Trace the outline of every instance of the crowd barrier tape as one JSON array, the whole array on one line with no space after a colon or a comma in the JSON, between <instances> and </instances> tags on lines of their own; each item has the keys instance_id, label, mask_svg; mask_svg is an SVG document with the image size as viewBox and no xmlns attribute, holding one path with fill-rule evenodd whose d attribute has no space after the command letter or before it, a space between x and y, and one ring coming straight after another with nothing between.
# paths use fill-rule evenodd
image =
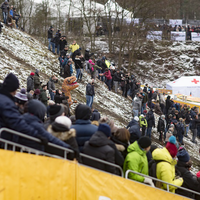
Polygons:
<instances>
[{"instance_id":1,"label":"crowd barrier tape","mask_svg":"<svg viewBox=\"0 0 200 200\"><path fill-rule=\"evenodd\" d=\"M155 188L111 174L79 164L75 161L71 161L43 156L36 155L5 150L0 150L0 200L30 200L28 199L56 200L120 200L124 199L129 200L135 199L136 200L148 200L155 199L163 200L172 198L177 200L186 198Z\"/></svg>"}]
</instances>

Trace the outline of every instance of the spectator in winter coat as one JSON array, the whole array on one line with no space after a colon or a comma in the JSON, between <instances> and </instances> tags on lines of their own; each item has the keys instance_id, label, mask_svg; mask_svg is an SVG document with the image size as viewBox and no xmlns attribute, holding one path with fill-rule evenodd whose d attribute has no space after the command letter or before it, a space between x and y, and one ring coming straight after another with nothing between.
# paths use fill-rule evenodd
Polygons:
<instances>
[{"instance_id":1,"label":"spectator in winter coat","mask_svg":"<svg viewBox=\"0 0 200 200\"><path fill-rule=\"evenodd\" d=\"M153 110L152 109L150 110L149 111L146 116L147 124L148 122L147 135L150 139L151 137L152 126L153 127L155 127L155 120Z\"/></svg>"},{"instance_id":2,"label":"spectator in winter coat","mask_svg":"<svg viewBox=\"0 0 200 200\"><path fill-rule=\"evenodd\" d=\"M111 91L111 84L112 78L110 70L107 68L105 69L105 73L102 74L106 77L106 81L105 82L108 87L109 91Z\"/></svg>"},{"instance_id":3,"label":"spectator in winter coat","mask_svg":"<svg viewBox=\"0 0 200 200\"><path fill-rule=\"evenodd\" d=\"M0 35L2 31L2 27L4 26L1 24L1 21L0 21ZM1 19L0 19L1 20Z\"/></svg>"},{"instance_id":4,"label":"spectator in winter coat","mask_svg":"<svg viewBox=\"0 0 200 200\"><path fill-rule=\"evenodd\" d=\"M64 50L65 46L67 45L66 36L61 36L60 41L60 52Z\"/></svg>"},{"instance_id":5,"label":"spectator in winter coat","mask_svg":"<svg viewBox=\"0 0 200 200\"><path fill-rule=\"evenodd\" d=\"M128 153L124 162L124 164L123 168L124 174L127 170L131 170L147 175L149 174L148 169L148 163L146 153L150 150L151 144L151 140L147 137L142 137L137 141L136 141L128 147L127 152L128 150ZM151 179L149 178L144 178L144 177L133 173L129 173L128 178L134 180L144 183L149 184L154 187L154 185Z\"/></svg>"},{"instance_id":6,"label":"spectator in winter coat","mask_svg":"<svg viewBox=\"0 0 200 200\"><path fill-rule=\"evenodd\" d=\"M90 107L91 109L92 107L93 101L94 95L95 97L94 84L94 79L90 79L92 80L89 80L87 85L86 88L86 105Z\"/></svg>"},{"instance_id":7,"label":"spectator in winter coat","mask_svg":"<svg viewBox=\"0 0 200 200\"><path fill-rule=\"evenodd\" d=\"M127 127L130 127L129 131L130 133L130 143L132 143L139 139L141 136L140 128L139 123L139 119L136 115L132 121L131 121Z\"/></svg>"},{"instance_id":8,"label":"spectator in winter coat","mask_svg":"<svg viewBox=\"0 0 200 200\"><path fill-rule=\"evenodd\" d=\"M61 32L59 29L56 33L55 38L55 45L57 49L57 55L59 55L60 48L60 44Z\"/></svg>"},{"instance_id":9,"label":"spectator in winter coat","mask_svg":"<svg viewBox=\"0 0 200 200\"><path fill-rule=\"evenodd\" d=\"M165 131L166 126L165 115L161 115L161 117L159 119L158 123L157 130L160 134L159 139L159 141L163 142L163 138L164 140L163 135Z\"/></svg>"},{"instance_id":10,"label":"spectator in winter coat","mask_svg":"<svg viewBox=\"0 0 200 200\"><path fill-rule=\"evenodd\" d=\"M122 167L123 165L124 160L122 156L118 150L117 149L114 143L109 139L111 136L111 130L108 124L100 124L97 131L91 136L90 140L85 143L83 150L84 154L106 161L111 163L116 164ZM115 174L119 174L116 168L112 166L102 163L88 159L83 157L83 163L92 167Z\"/></svg>"},{"instance_id":11,"label":"spectator in winter coat","mask_svg":"<svg viewBox=\"0 0 200 200\"><path fill-rule=\"evenodd\" d=\"M40 78L39 73L40 75L40 70L36 69L34 77L34 89L40 89Z\"/></svg>"},{"instance_id":12,"label":"spectator in winter coat","mask_svg":"<svg viewBox=\"0 0 200 200\"><path fill-rule=\"evenodd\" d=\"M167 96L166 103L166 114L168 114L168 111L171 106L172 108L172 101L170 100L170 96Z\"/></svg>"},{"instance_id":13,"label":"spectator in winter coat","mask_svg":"<svg viewBox=\"0 0 200 200\"><path fill-rule=\"evenodd\" d=\"M121 82L121 78L119 69L118 68L114 74L113 79L115 91L116 94L118 91L119 83Z\"/></svg>"},{"instance_id":14,"label":"spectator in winter coat","mask_svg":"<svg viewBox=\"0 0 200 200\"><path fill-rule=\"evenodd\" d=\"M26 91L23 87L20 92L19 92L15 95L16 99L15 105L16 104L18 108L18 109L21 114L24 114L25 106L25 105L28 100L27 96Z\"/></svg>"},{"instance_id":15,"label":"spectator in winter coat","mask_svg":"<svg viewBox=\"0 0 200 200\"><path fill-rule=\"evenodd\" d=\"M161 92L159 95L159 99L160 107L163 114L165 110L165 93L162 94Z\"/></svg>"},{"instance_id":16,"label":"spectator in winter coat","mask_svg":"<svg viewBox=\"0 0 200 200\"><path fill-rule=\"evenodd\" d=\"M77 49L77 50L73 52L72 57L72 61L75 62L76 55L77 56L81 56L81 48Z\"/></svg>"},{"instance_id":17,"label":"spectator in winter coat","mask_svg":"<svg viewBox=\"0 0 200 200\"><path fill-rule=\"evenodd\" d=\"M176 170L180 177L181 176L183 179L183 183L182 187L198 192L200 192L200 183L197 178L194 174L190 172L192 164L192 162L188 153L184 148L183 148L179 150L177 154L178 161L176 166ZM196 199L195 196L195 194L179 189L177 189L176 192L178 194L187 197L191 199Z\"/></svg>"},{"instance_id":18,"label":"spectator in winter coat","mask_svg":"<svg viewBox=\"0 0 200 200\"><path fill-rule=\"evenodd\" d=\"M62 104L58 105L57 104L53 104L49 106L49 111L50 117L45 121L44 126L47 131L48 126L51 124L55 121L56 117L60 116L64 116L65 115L64 110L64 108Z\"/></svg>"},{"instance_id":19,"label":"spectator in winter coat","mask_svg":"<svg viewBox=\"0 0 200 200\"><path fill-rule=\"evenodd\" d=\"M142 101L142 105L141 112L142 114L145 109L146 111L146 104L148 101L148 97L147 93L143 91L142 96L143 96Z\"/></svg>"},{"instance_id":20,"label":"spectator in winter coat","mask_svg":"<svg viewBox=\"0 0 200 200\"><path fill-rule=\"evenodd\" d=\"M16 8L13 8L13 20L15 20L16 27L18 28L18 22L21 16L21 14L17 14L16 12Z\"/></svg>"},{"instance_id":21,"label":"spectator in winter coat","mask_svg":"<svg viewBox=\"0 0 200 200\"><path fill-rule=\"evenodd\" d=\"M163 113L160 106L159 101L157 101L154 105L154 110L156 114L160 116L164 114Z\"/></svg>"},{"instance_id":22,"label":"spectator in winter coat","mask_svg":"<svg viewBox=\"0 0 200 200\"><path fill-rule=\"evenodd\" d=\"M33 72L31 72L27 79L27 92L30 92L30 90L34 90L34 77L35 73Z\"/></svg>"},{"instance_id":23,"label":"spectator in winter coat","mask_svg":"<svg viewBox=\"0 0 200 200\"><path fill-rule=\"evenodd\" d=\"M86 72L89 68L89 61L90 57L94 55L94 53L90 53L90 50L88 49L85 50L85 55L84 55L86 67ZM100 66L99 65L99 67L100 67Z\"/></svg>"},{"instance_id":24,"label":"spectator in winter coat","mask_svg":"<svg viewBox=\"0 0 200 200\"><path fill-rule=\"evenodd\" d=\"M19 88L19 82L17 78L14 74L10 73L6 77L0 90L0 100L1 98L0 105L0 111L1 109L0 116L0 128L6 127L24 134L35 136L38 134L36 129L32 127L30 127L22 117L18 110L17 106L15 104L15 99L14 97L18 88ZM14 136L10 133L6 132L1 133L1 138L12 141L16 142L20 141L18 136Z\"/></svg>"},{"instance_id":25,"label":"spectator in winter coat","mask_svg":"<svg viewBox=\"0 0 200 200\"><path fill-rule=\"evenodd\" d=\"M55 119L55 120L47 129L47 131L53 135L55 137L68 144L74 149L78 152L79 151L78 146L76 139L76 133L75 129L70 129L72 123L70 119L68 117L64 116L60 116Z\"/></svg>"},{"instance_id":26,"label":"spectator in winter coat","mask_svg":"<svg viewBox=\"0 0 200 200\"><path fill-rule=\"evenodd\" d=\"M52 75L47 84L47 88L48 88L51 99L52 100L54 100L54 96L56 91L55 90L55 83L59 82L58 81L58 78L54 75Z\"/></svg>"},{"instance_id":27,"label":"spectator in winter coat","mask_svg":"<svg viewBox=\"0 0 200 200\"><path fill-rule=\"evenodd\" d=\"M69 47L70 48L72 53L76 51L76 50L80 48L78 44L77 44L75 40L73 42Z\"/></svg>"},{"instance_id":28,"label":"spectator in winter coat","mask_svg":"<svg viewBox=\"0 0 200 200\"><path fill-rule=\"evenodd\" d=\"M64 102L62 101L69 99L63 94L62 93L60 90L56 90L56 95L55 93L54 99L56 104L60 104Z\"/></svg>"},{"instance_id":29,"label":"spectator in winter coat","mask_svg":"<svg viewBox=\"0 0 200 200\"><path fill-rule=\"evenodd\" d=\"M147 121L144 115L142 113L139 117L139 122L140 126L142 129L142 136L146 135L145 134L145 130L146 132L147 126L148 126Z\"/></svg>"},{"instance_id":30,"label":"spectator in winter coat","mask_svg":"<svg viewBox=\"0 0 200 200\"><path fill-rule=\"evenodd\" d=\"M3 16L4 24L7 24L7 20L9 11L9 5L7 0L5 0L1 5L2 12Z\"/></svg>"},{"instance_id":31,"label":"spectator in winter coat","mask_svg":"<svg viewBox=\"0 0 200 200\"><path fill-rule=\"evenodd\" d=\"M181 118L180 117L179 121L176 126L177 132L178 141L180 144L181 146L183 143L184 129L183 119Z\"/></svg>"},{"instance_id":32,"label":"spectator in winter coat","mask_svg":"<svg viewBox=\"0 0 200 200\"><path fill-rule=\"evenodd\" d=\"M98 126L97 128L96 126L91 124L90 120L91 114L91 109L89 106L82 104L80 104L76 107L75 112L76 122L74 126L73 124L71 128L74 128L76 131L76 138L79 148L80 152L84 151L83 150L83 147L86 141L88 141L91 137L97 130Z\"/></svg>"},{"instance_id":33,"label":"spectator in winter coat","mask_svg":"<svg viewBox=\"0 0 200 200\"><path fill-rule=\"evenodd\" d=\"M133 99L132 103L134 116L139 116L139 115L141 111L141 107L142 99L140 98L141 96L139 92L135 95L137 96Z\"/></svg>"},{"instance_id":34,"label":"spectator in winter coat","mask_svg":"<svg viewBox=\"0 0 200 200\"><path fill-rule=\"evenodd\" d=\"M94 109L92 109L92 112L91 121L99 121L101 117L100 112L99 114L98 110Z\"/></svg>"},{"instance_id":35,"label":"spectator in winter coat","mask_svg":"<svg viewBox=\"0 0 200 200\"><path fill-rule=\"evenodd\" d=\"M43 85L41 90L40 91L39 100L47 107L48 98L47 95L46 91L47 89L47 85Z\"/></svg>"},{"instance_id":36,"label":"spectator in winter coat","mask_svg":"<svg viewBox=\"0 0 200 200\"><path fill-rule=\"evenodd\" d=\"M48 28L48 43L49 41L48 50L52 51L51 50L51 41L53 37L53 30L54 32L53 26L50 26L49 30ZM53 49L52 48L52 50L53 50Z\"/></svg>"},{"instance_id":37,"label":"spectator in winter coat","mask_svg":"<svg viewBox=\"0 0 200 200\"><path fill-rule=\"evenodd\" d=\"M191 119L190 111L187 109L185 117L185 121L186 131L186 135L185 135L187 138L189 130L189 126ZM187 108L187 105L186 106Z\"/></svg>"},{"instance_id":38,"label":"spectator in winter coat","mask_svg":"<svg viewBox=\"0 0 200 200\"><path fill-rule=\"evenodd\" d=\"M76 76L77 82L80 76L82 65L81 61L79 56L77 55L74 61L75 62Z\"/></svg>"},{"instance_id":39,"label":"spectator in winter coat","mask_svg":"<svg viewBox=\"0 0 200 200\"><path fill-rule=\"evenodd\" d=\"M31 127L37 130L38 132L38 134L34 137L36 137L48 143L49 142L66 148L70 148L70 146L53 136L44 129L42 122L44 119L45 114L46 112L46 108L40 101L36 100L30 100L27 105L28 109L28 113L24 114L23 117L27 124ZM30 147L44 151L45 149L44 145L38 144L37 142L29 140L21 137L19 143Z\"/></svg>"},{"instance_id":40,"label":"spectator in winter coat","mask_svg":"<svg viewBox=\"0 0 200 200\"><path fill-rule=\"evenodd\" d=\"M161 162L157 163L156 174L157 178L161 180L172 184L180 187L183 183L183 179L181 178L176 179L175 176L175 166L177 163L178 162L174 159L176 156L178 151L176 145L176 138L173 136L172 135L169 139L169 141L165 147L161 149L155 149L152 154L154 160L160 160L158 161L164 160ZM169 185L169 191L175 193L176 187L174 186ZM166 190L167 189L167 185L162 183L161 182L162 186L161 188Z\"/></svg>"},{"instance_id":41,"label":"spectator in winter coat","mask_svg":"<svg viewBox=\"0 0 200 200\"><path fill-rule=\"evenodd\" d=\"M200 119L198 119L198 115L194 115L194 117L190 123L190 128L192 132L193 136L192 137L192 142L194 143L198 143L196 142L197 132L197 125L200 124Z\"/></svg>"},{"instance_id":42,"label":"spectator in winter coat","mask_svg":"<svg viewBox=\"0 0 200 200\"><path fill-rule=\"evenodd\" d=\"M67 63L64 67L64 78L70 77L72 75L73 71L71 71L71 67L72 61L70 60L69 59Z\"/></svg>"},{"instance_id":43,"label":"spectator in winter coat","mask_svg":"<svg viewBox=\"0 0 200 200\"><path fill-rule=\"evenodd\" d=\"M121 153L124 158L126 157L127 153L127 149L129 145L130 141L129 143L130 138L130 134L128 130L124 128L119 128L121 129L117 129L117 130L111 137L111 139L115 144L117 148Z\"/></svg>"},{"instance_id":44,"label":"spectator in winter coat","mask_svg":"<svg viewBox=\"0 0 200 200\"><path fill-rule=\"evenodd\" d=\"M40 91L41 90L37 89L34 91L33 98L34 99L39 100L40 98Z\"/></svg>"}]
</instances>

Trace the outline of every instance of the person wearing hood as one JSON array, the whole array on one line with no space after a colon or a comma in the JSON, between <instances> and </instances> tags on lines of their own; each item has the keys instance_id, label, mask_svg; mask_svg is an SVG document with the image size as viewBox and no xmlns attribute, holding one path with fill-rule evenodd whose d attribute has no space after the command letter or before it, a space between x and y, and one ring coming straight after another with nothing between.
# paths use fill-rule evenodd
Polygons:
<instances>
[{"instance_id":1,"label":"person wearing hood","mask_svg":"<svg viewBox=\"0 0 200 200\"><path fill-rule=\"evenodd\" d=\"M12 73L8 74L4 80L2 87L0 89L0 97L1 101L0 102L0 128L4 128L3 127L11 129L20 132L24 134L31 135L35 136L37 134L37 130L35 130L35 128L30 127L22 117L16 105L15 104L15 97L17 90L19 87L19 81L17 77L13 74ZM10 133L6 132L2 132L1 137L1 138L12 141L17 142L18 142L19 138L19 137Z\"/></svg>"},{"instance_id":2,"label":"person wearing hood","mask_svg":"<svg viewBox=\"0 0 200 200\"><path fill-rule=\"evenodd\" d=\"M45 147L48 143L49 142L66 148L70 148L70 145L69 145L62 141L58 139L46 131L42 123L44 119L46 111L46 106L39 101L37 100L32 99L34 100L30 100L27 105L28 113L24 113L23 118L29 126L29 127L33 128L37 130L37 135L30 135L32 136L41 139L43 142L43 144L33 141L21 137L19 141L20 144L36 149L40 150L45 151Z\"/></svg>"},{"instance_id":3,"label":"person wearing hood","mask_svg":"<svg viewBox=\"0 0 200 200\"><path fill-rule=\"evenodd\" d=\"M121 166L123 166L124 159L120 153L117 149L114 143L110 140L111 134L111 130L109 125L104 123L99 125L97 132L95 132L92 136L89 141L86 142L83 149L83 153L90 156ZM92 167L105 171L115 174L119 173L117 169L115 167L98 162L88 159L83 157L83 163Z\"/></svg>"},{"instance_id":4,"label":"person wearing hood","mask_svg":"<svg viewBox=\"0 0 200 200\"><path fill-rule=\"evenodd\" d=\"M153 151L152 156L155 161L159 161L159 163L157 163L156 174L157 178L161 180L172 184L180 187L183 183L183 179L181 178L175 178L175 166L177 163L176 158L175 160L178 151L176 145L176 138L173 136L172 135L169 139L169 141L164 148L160 149L158 148ZM175 190L178 189L174 186L169 185L169 191L175 193ZM161 183L161 188L167 190L167 185L163 183Z\"/></svg>"},{"instance_id":5,"label":"person wearing hood","mask_svg":"<svg viewBox=\"0 0 200 200\"><path fill-rule=\"evenodd\" d=\"M182 187L192 190L197 191L195 192L200 192L200 183L197 178L194 174L190 172L192 164L192 162L188 153L185 149L181 147L178 152L177 155L178 161L176 166L176 170L180 177L181 176L183 179L183 183ZM180 195L185 196L192 199L196 199L195 196L195 194L179 189L178 190L177 188L176 193Z\"/></svg>"},{"instance_id":6,"label":"person wearing hood","mask_svg":"<svg viewBox=\"0 0 200 200\"><path fill-rule=\"evenodd\" d=\"M51 100L54 100L55 88L55 83L59 82L58 81L58 78L54 75L52 75L47 84L47 88L49 91L49 95L50 93Z\"/></svg>"},{"instance_id":7,"label":"person wearing hood","mask_svg":"<svg viewBox=\"0 0 200 200\"><path fill-rule=\"evenodd\" d=\"M36 69L34 77L34 89L40 89L40 76L39 73L40 75L40 70Z\"/></svg>"},{"instance_id":8,"label":"person wearing hood","mask_svg":"<svg viewBox=\"0 0 200 200\"><path fill-rule=\"evenodd\" d=\"M132 107L134 115L135 116L139 117L137 116L139 115L141 111L141 107L142 99L140 98L141 96L139 92L135 95L137 96L133 99L132 104L133 107Z\"/></svg>"},{"instance_id":9,"label":"person wearing hood","mask_svg":"<svg viewBox=\"0 0 200 200\"><path fill-rule=\"evenodd\" d=\"M82 104L78 104L75 110L75 116L76 120L75 125L72 125L71 128L74 128L76 131L76 138L79 148L80 152L82 152L85 142L89 140L94 133L96 132L98 127L95 127L97 126L91 124L90 120L91 114L91 109L89 106Z\"/></svg>"},{"instance_id":10,"label":"person wearing hood","mask_svg":"<svg viewBox=\"0 0 200 200\"><path fill-rule=\"evenodd\" d=\"M151 140L147 137L143 136L145 137L141 137L138 141L136 141L129 146L127 150L128 152L128 153L125 159L123 169L123 170L125 174L127 170L130 170L141 173L145 175L149 175L148 168L148 162L146 154L150 149L151 145ZM146 178L142 176L133 173L129 173L128 176L128 178L133 180L148 184L154 187L154 185L151 178Z\"/></svg>"},{"instance_id":11,"label":"person wearing hood","mask_svg":"<svg viewBox=\"0 0 200 200\"><path fill-rule=\"evenodd\" d=\"M92 109L92 112L91 121L99 121L101 117L101 116L97 109Z\"/></svg>"},{"instance_id":12,"label":"person wearing hood","mask_svg":"<svg viewBox=\"0 0 200 200\"><path fill-rule=\"evenodd\" d=\"M136 115L134 118L129 124L131 124L130 129L129 127L130 136L130 143L132 143L138 140L141 136L140 128L139 123L139 119ZM127 126L128 128L129 126L129 125Z\"/></svg>"},{"instance_id":13,"label":"person wearing hood","mask_svg":"<svg viewBox=\"0 0 200 200\"><path fill-rule=\"evenodd\" d=\"M29 91L34 90L34 77L35 73L33 72L31 72L27 79L27 92L31 92Z\"/></svg>"}]
</instances>

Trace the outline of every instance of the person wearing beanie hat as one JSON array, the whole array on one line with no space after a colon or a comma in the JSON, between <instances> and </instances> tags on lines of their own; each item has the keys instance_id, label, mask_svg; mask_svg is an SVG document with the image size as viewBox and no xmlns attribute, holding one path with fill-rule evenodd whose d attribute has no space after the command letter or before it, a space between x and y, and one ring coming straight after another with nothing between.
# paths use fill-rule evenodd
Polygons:
<instances>
[{"instance_id":1,"label":"person wearing beanie hat","mask_svg":"<svg viewBox=\"0 0 200 200\"><path fill-rule=\"evenodd\" d=\"M16 94L16 91L19 86L19 82L17 78L14 74L9 74L5 79L2 87L0 90L0 120L1 128L5 127L22 133L24 134L28 134L34 136L37 134L37 130L34 128L29 126L26 122L22 117L15 103L15 99L14 95ZM7 132L3 132L1 135L1 138L12 141L17 142L19 142L19 137L13 137L13 135ZM9 82L12 82L13 85L9 89ZM11 91L13 92L9 92L9 90Z\"/></svg>"},{"instance_id":2,"label":"person wearing beanie hat","mask_svg":"<svg viewBox=\"0 0 200 200\"><path fill-rule=\"evenodd\" d=\"M4 80L2 87L4 89L8 91L9 92L15 92L16 94L16 91L19 87L19 82L18 78L13 74L12 73L8 74Z\"/></svg>"},{"instance_id":3,"label":"person wearing beanie hat","mask_svg":"<svg viewBox=\"0 0 200 200\"><path fill-rule=\"evenodd\" d=\"M34 89L40 89L40 74L39 76L40 71L37 69L36 68L35 75L33 76L34 82Z\"/></svg>"},{"instance_id":4,"label":"person wearing beanie hat","mask_svg":"<svg viewBox=\"0 0 200 200\"><path fill-rule=\"evenodd\" d=\"M76 139L76 133L75 129L70 129L72 123L70 119L68 117L64 116L58 116L55 120L47 129L47 131L57 138L63 141L68 144L75 149L77 150L75 151L79 151L78 146Z\"/></svg>"},{"instance_id":5,"label":"person wearing beanie hat","mask_svg":"<svg viewBox=\"0 0 200 200\"><path fill-rule=\"evenodd\" d=\"M83 149L83 153L90 156L118 165L122 167L123 165L124 159L120 152L117 149L113 141L110 140L111 132L110 126L105 123L101 123L103 124L99 124L98 130L92 136L89 141L86 142ZM83 157L83 163L92 167L105 171L115 174L119 174L116 168L102 163L102 164L89 159Z\"/></svg>"},{"instance_id":6,"label":"person wearing beanie hat","mask_svg":"<svg viewBox=\"0 0 200 200\"><path fill-rule=\"evenodd\" d=\"M148 163L146 154L150 149L151 144L151 140L147 137L142 137L137 141L136 141L130 145L129 144L128 150L127 148L128 153L126 157L124 163L123 168L124 174L127 170L131 170L147 175L149 175L148 168ZM151 185L153 188L154 186L154 185L151 178L143 178L145 177L133 173L129 173L128 178L134 180Z\"/></svg>"},{"instance_id":7,"label":"person wearing beanie hat","mask_svg":"<svg viewBox=\"0 0 200 200\"><path fill-rule=\"evenodd\" d=\"M24 114L25 104L28 100L27 96L26 91L23 87L20 92L19 92L15 95L16 99L16 104L20 113L23 114Z\"/></svg>"},{"instance_id":8,"label":"person wearing beanie hat","mask_svg":"<svg viewBox=\"0 0 200 200\"><path fill-rule=\"evenodd\" d=\"M192 164L192 162L188 153L185 148L179 148L179 150L177 154L178 161L176 167L176 172L182 177L184 182L183 183L182 187L198 192L200 192L200 181L199 181L197 176L190 172ZM195 194L191 193L190 192L179 189L178 190L177 188L176 193L189 198L194 199L198 199L196 195L195 197Z\"/></svg>"},{"instance_id":9,"label":"person wearing beanie hat","mask_svg":"<svg viewBox=\"0 0 200 200\"><path fill-rule=\"evenodd\" d=\"M75 116L76 120L75 124L70 128L74 128L76 131L76 138L79 148L80 152L82 152L83 148L85 142L89 140L93 134L97 131L98 127L97 127L94 125L92 125L90 120L91 114L91 108L88 106L84 104L78 104L76 108L75 109Z\"/></svg>"},{"instance_id":10,"label":"person wearing beanie hat","mask_svg":"<svg viewBox=\"0 0 200 200\"><path fill-rule=\"evenodd\" d=\"M27 90L28 94L31 90L34 90L34 77L35 73L33 72L31 72L27 79Z\"/></svg>"},{"instance_id":11,"label":"person wearing beanie hat","mask_svg":"<svg viewBox=\"0 0 200 200\"><path fill-rule=\"evenodd\" d=\"M154 150L152 154L153 160L158 161L156 168L156 174L157 178L161 180L172 184L180 187L183 183L183 179L181 178L175 178L175 166L177 163L177 161L175 159L178 150L177 149L176 145L176 140L174 136L171 136L168 143L167 141L167 146L161 149L158 148ZM174 193L177 188L174 186L169 186L169 191L173 192ZM161 188L167 190L167 185L163 183Z\"/></svg>"}]
</instances>

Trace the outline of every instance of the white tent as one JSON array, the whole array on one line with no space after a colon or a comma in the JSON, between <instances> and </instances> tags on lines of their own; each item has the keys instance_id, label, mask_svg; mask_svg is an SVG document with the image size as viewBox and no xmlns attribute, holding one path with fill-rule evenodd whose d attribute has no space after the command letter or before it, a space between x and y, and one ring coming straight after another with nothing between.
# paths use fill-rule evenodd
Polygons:
<instances>
[{"instance_id":1,"label":"white tent","mask_svg":"<svg viewBox=\"0 0 200 200\"><path fill-rule=\"evenodd\" d=\"M168 90L172 90L172 94L177 94L179 93L185 95L190 95L190 94L194 97L200 97L200 76L184 76L174 81L170 82L166 84L166 89Z\"/></svg>"}]
</instances>

